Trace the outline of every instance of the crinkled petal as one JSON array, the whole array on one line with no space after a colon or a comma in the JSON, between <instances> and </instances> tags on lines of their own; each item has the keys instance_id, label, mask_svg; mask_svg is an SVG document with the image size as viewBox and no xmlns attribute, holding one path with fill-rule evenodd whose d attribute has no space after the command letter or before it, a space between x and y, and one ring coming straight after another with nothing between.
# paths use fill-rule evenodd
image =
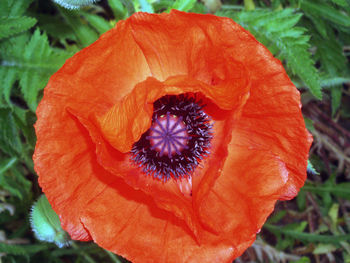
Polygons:
<instances>
[{"instance_id":1,"label":"crinkled petal","mask_svg":"<svg viewBox=\"0 0 350 263\"><path fill-rule=\"evenodd\" d=\"M284 162L289 173L288 180L283 193L281 193L280 199L290 199L296 196L300 188L304 184L306 177L306 171L309 149L312 142L312 137L306 129L300 107L300 95L284 71L282 71L282 64L275 62L281 69L281 73L268 75L262 81L252 79L252 84L255 88L251 90L250 97L243 110L242 116L239 120L233 134L233 140L244 145L248 145L253 149L264 149L269 151L280 158Z\"/></svg>"},{"instance_id":2,"label":"crinkled petal","mask_svg":"<svg viewBox=\"0 0 350 263\"><path fill-rule=\"evenodd\" d=\"M39 175L39 183L47 197L53 208L60 217L63 228L68 231L73 239L84 240L91 240L89 232L85 229L80 220L81 214L88 202L105 189L105 184L96 184L96 175L104 176L104 170L97 164L94 152L95 146L91 141L89 135L85 129L75 118L59 108L53 106L60 103L60 98L52 99L46 98L39 106L37 112L39 118L35 126L38 137L35 153L33 157L36 171ZM49 125L46 120L56 120Z\"/></svg>"},{"instance_id":3,"label":"crinkled petal","mask_svg":"<svg viewBox=\"0 0 350 263\"><path fill-rule=\"evenodd\" d=\"M276 59L250 34L230 19L175 11L160 15L139 13L124 21L118 22L116 28L103 35L99 40L70 59L60 71L53 76L45 90L43 99L38 108L36 130L38 138L34 159L40 183L55 211L59 214L63 226L74 239L85 240L93 239L101 246L137 262L230 262L252 243L278 198L284 199L293 198L305 180L306 162L311 139L305 128L300 110L299 94L287 76L280 62ZM130 160L129 152L132 146L150 126L154 101L165 95L173 95L194 92L204 98L207 105L204 110L215 120L211 153L194 172L192 197L184 196L173 179L163 183L143 174Z\"/></svg>"},{"instance_id":4,"label":"crinkled petal","mask_svg":"<svg viewBox=\"0 0 350 263\"><path fill-rule=\"evenodd\" d=\"M202 199L198 207L202 224L210 228L220 235L232 241L232 245L236 248L238 255L242 253L255 239L256 233L259 232L268 215L273 211L275 203L282 192L288 179L288 172L283 162L276 156L267 151L252 149L248 147L237 146L232 141L229 145L228 155L220 175L213 186L209 191L206 198Z\"/></svg>"},{"instance_id":5,"label":"crinkled petal","mask_svg":"<svg viewBox=\"0 0 350 263\"><path fill-rule=\"evenodd\" d=\"M54 107L61 108L61 111L67 107L76 108L82 115L98 114L102 114L125 96L131 92L136 84L146 79L151 73L145 57L132 37L129 24L125 21L120 21L114 28L107 32L91 45L76 54L71 58L67 60L63 67L56 73L51 78L45 90L44 102L49 97L64 97L64 103L57 105L53 101ZM56 121L53 118L52 122Z\"/></svg>"},{"instance_id":6,"label":"crinkled petal","mask_svg":"<svg viewBox=\"0 0 350 263\"><path fill-rule=\"evenodd\" d=\"M245 42L247 37L249 40L252 36L230 19L211 15L205 15L181 12L173 9L170 14L159 14L137 13L130 17L130 22L134 38L144 54L150 67L153 76L161 81L165 80L170 76L185 75L211 85L238 75L235 71L236 67L237 57L250 56L252 49ZM246 47L241 49L240 52L233 52L236 46ZM245 78L246 74L241 76ZM258 42L255 40L254 45Z\"/></svg>"},{"instance_id":7,"label":"crinkled petal","mask_svg":"<svg viewBox=\"0 0 350 263\"><path fill-rule=\"evenodd\" d=\"M218 171L222 166L227 154L227 145L230 140L230 136L225 136L225 132L228 132L233 129L232 121L235 115L230 111L220 111L214 103L208 105L208 111L219 111L221 119L217 119L213 126L213 132L219 135L213 138L212 144L211 153L195 171L192 175L193 181L193 193L190 199L180 191L176 181L172 179L166 182L155 179L151 176L144 174L140 168L130 160L130 154L123 154L115 149L107 142L102 137L98 126L94 124L94 118L86 119L77 112L71 109L68 109L81 123L89 132L92 139L96 146L97 160L103 167L114 175L123 179L129 185L135 189L140 190L152 197L158 207L173 213L177 217L185 222L198 242L201 242L201 235L197 212L193 207L192 198L200 199L205 195L218 175ZM201 180L210 182L202 183Z\"/></svg>"},{"instance_id":8,"label":"crinkled petal","mask_svg":"<svg viewBox=\"0 0 350 263\"><path fill-rule=\"evenodd\" d=\"M166 263L197 262L232 262L236 255L235 248L231 245L231 241L202 230L202 243L198 244L185 224L170 213L157 208L150 197L140 191L136 191L132 188L124 185L123 181L117 179L114 185L110 185L104 192L89 203L82 219L83 224L89 229L94 241L104 248L125 257L133 262L162 262Z\"/></svg>"},{"instance_id":9,"label":"crinkled petal","mask_svg":"<svg viewBox=\"0 0 350 263\"><path fill-rule=\"evenodd\" d=\"M149 78L145 81L137 84L133 91L112 107L103 116L97 116L97 124L100 128L103 137L116 149L121 152L125 153L130 151L134 143L140 139L141 135L147 131L151 125L153 110L153 103L158 99L166 95L175 95L189 93L200 93L213 102L220 108L224 110L231 110L238 116L243 106L249 95L249 77L238 78L234 81L215 86L208 85L200 81L183 76L175 76L169 78L165 81L161 82L153 78ZM245 69L237 65L236 72Z\"/></svg>"},{"instance_id":10,"label":"crinkled petal","mask_svg":"<svg viewBox=\"0 0 350 263\"><path fill-rule=\"evenodd\" d=\"M96 168L95 146L91 141L85 129L66 109L70 107L76 109L84 116L92 113L104 112L117 102L123 96L131 91L136 83L146 78L150 73L148 65L141 51L136 44L126 23L122 21L113 29L105 34L96 42L70 58L60 70L52 76L44 92L44 97L37 110L38 121L35 126L37 138L37 143L34 156L35 169L39 177L39 182L54 209L60 216L63 226L75 239L86 240L91 238L80 222L80 213L86 203L103 189L103 186L95 187L91 178L103 173ZM128 59L131 54L133 59Z\"/></svg>"}]
</instances>

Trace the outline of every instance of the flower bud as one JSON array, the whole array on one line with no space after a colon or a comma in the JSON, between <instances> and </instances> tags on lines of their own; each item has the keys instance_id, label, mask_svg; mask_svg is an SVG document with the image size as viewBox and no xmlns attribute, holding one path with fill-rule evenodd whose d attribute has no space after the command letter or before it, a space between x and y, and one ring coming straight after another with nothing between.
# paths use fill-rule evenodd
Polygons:
<instances>
[{"instance_id":1,"label":"flower bud","mask_svg":"<svg viewBox=\"0 0 350 263\"><path fill-rule=\"evenodd\" d=\"M55 212L52 208L45 195L41 195L36 203L32 207L30 215L30 221L32 229L37 239L48 242L55 243L59 247L69 246L70 239L67 233L62 229L58 215Z\"/></svg>"},{"instance_id":2,"label":"flower bud","mask_svg":"<svg viewBox=\"0 0 350 263\"><path fill-rule=\"evenodd\" d=\"M52 0L56 3L68 9L78 9L84 6L89 5L97 1L95 0Z\"/></svg>"}]
</instances>

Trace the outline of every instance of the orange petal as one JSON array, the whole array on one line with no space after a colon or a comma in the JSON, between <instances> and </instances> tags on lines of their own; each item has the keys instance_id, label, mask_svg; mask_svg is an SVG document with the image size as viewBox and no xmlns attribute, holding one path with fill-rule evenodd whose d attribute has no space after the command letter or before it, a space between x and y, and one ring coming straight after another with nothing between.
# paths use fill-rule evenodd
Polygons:
<instances>
[{"instance_id":1,"label":"orange petal","mask_svg":"<svg viewBox=\"0 0 350 263\"><path fill-rule=\"evenodd\" d=\"M35 126L37 138L37 143L34 156L35 169L39 177L39 182L54 209L60 216L63 226L71 235L75 239L86 240L90 239L89 234L81 224L79 214L89 200L104 189L104 185L96 186L91 179L100 168L96 168L96 162L94 156L94 145L91 141L88 134L78 121L65 110L69 107L79 109L82 115L87 116L92 113L104 112L118 101L133 88L135 84L150 74L148 65L141 51L135 42L125 21L120 21L115 28L105 34L93 44L70 58L60 70L52 76L44 92L44 97L37 110L38 121ZM78 193L81 188L86 195ZM129 54L133 54L133 60L129 59ZM105 174L101 170L98 174ZM84 172L79 168L84 167Z\"/></svg>"},{"instance_id":2,"label":"orange petal","mask_svg":"<svg viewBox=\"0 0 350 263\"><path fill-rule=\"evenodd\" d=\"M235 64L243 59L248 59L255 53L251 53L252 49L247 42L254 42L252 46L256 46L257 42L254 38L237 24L230 19L211 15L205 15L181 12L173 9L170 14L159 14L137 13L130 17L130 24L133 30L133 36L143 52L147 60L154 77L161 81L166 80L169 76L186 75L208 84L214 84L228 78L233 75L237 76ZM236 46L242 46L240 52L235 51ZM247 77L246 73L243 78Z\"/></svg>"},{"instance_id":3,"label":"orange petal","mask_svg":"<svg viewBox=\"0 0 350 263\"><path fill-rule=\"evenodd\" d=\"M236 240L234 236L227 240L221 236L217 236L201 230L203 238L201 245L198 244L185 224L173 215L156 207L151 198L141 192L125 186L121 180L117 179L114 184L109 187L89 204L82 217L82 221L85 227L89 229L94 241L104 248L117 254L121 255L134 262L166 262L170 263L193 262L231 262L237 256L236 249L232 244Z\"/></svg>"},{"instance_id":4,"label":"orange petal","mask_svg":"<svg viewBox=\"0 0 350 263\"><path fill-rule=\"evenodd\" d=\"M250 85L249 84L249 78L245 77L223 82L219 85L211 86L199 81L183 76L176 76L168 78L165 82L160 82L153 78L149 78L145 81L136 85L133 91L112 107L101 117L97 116L97 124L100 128L102 134L107 141L116 149L121 152L125 153L130 151L133 144L139 140L142 134L146 132L151 125L151 121L153 112L153 102L165 95L175 95L187 93L200 93L212 101L220 108L226 110L232 110L238 116L249 94ZM236 73L244 69L236 66Z\"/></svg>"},{"instance_id":5,"label":"orange petal","mask_svg":"<svg viewBox=\"0 0 350 263\"><path fill-rule=\"evenodd\" d=\"M112 106L132 91L135 85L139 82L146 79L151 74L147 62L138 46L135 42L131 34L131 29L126 21L119 21L115 28L102 35L96 42L76 54L71 58L67 60L63 67L56 73L51 78L45 90L44 102L47 97L65 97L66 101L61 105L55 105L52 107L61 107L61 110L67 107L75 108L88 117L91 113L99 114L103 113Z\"/></svg>"},{"instance_id":6,"label":"orange petal","mask_svg":"<svg viewBox=\"0 0 350 263\"><path fill-rule=\"evenodd\" d=\"M73 239L84 240L90 240L91 238L89 233L81 223L80 216L85 207L88 202L105 189L105 184L98 184L95 182L96 172L103 178L105 172L97 165L94 154L94 146L88 134L78 121L66 112L55 106L63 102L61 98L59 97L53 99L46 96L37 109L38 120L35 126L38 138L33 158L35 165L35 169L39 176L39 183L56 213L60 216L61 223L64 229L70 234ZM48 120L55 120L49 124Z\"/></svg>"},{"instance_id":7,"label":"orange petal","mask_svg":"<svg viewBox=\"0 0 350 263\"><path fill-rule=\"evenodd\" d=\"M239 245L246 244L250 244L255 238L256 234L262 226L269 214L273 211L274 205L283 190L288 178L288 172L279 158L266 151L261 151L247 147L240 147L231 142L229 146L228 156L226 160L220 175L215 182L214 186L210 189L206 198L202 199L200 203L195 204L198 208L202 224L228 238L232 238L233 245L240 248L239 255L248 247Z\"/></svg>"},{"instance_id":8,"label":"orange petal","mask_svg":"<svg viewBox=\"0 0 350 263\"><path fill-rule=\"evenodd\" d=\"M233 134L233 140L244 145L248 145L252 148L268 150L273 154L279 157L285 164L289 173L288 182L285 187L284 191L281 195L280 199L290 199L294 197L305 182L307 162L309 150L312 140L311 136L306 129L300 108L300 95L285 73L282 71L278 74L273 74L265 76L263 80L253 80L253 84L256 88L251 90L249 99L243 110L242 116L238 122L235 130ZM283 67L276 61L276 66Z\"/></svg>"}]
</instances>

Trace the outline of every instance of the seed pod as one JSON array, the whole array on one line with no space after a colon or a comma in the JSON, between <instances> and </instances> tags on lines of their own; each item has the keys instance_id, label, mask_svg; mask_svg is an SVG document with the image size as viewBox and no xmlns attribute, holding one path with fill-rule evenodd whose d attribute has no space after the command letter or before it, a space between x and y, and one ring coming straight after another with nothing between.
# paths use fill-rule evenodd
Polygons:
<instances>
[{"instance_id":1,"label":"seed pod","mask_svg":"<svg viewBox=\"0 0 350 263\"><path fill-rule=\"evenodd\" d=\"M93 4L97 0L52 0L56 3L68 9L78 9L84 6Z\"/></svg>"},{"instance_id":2,"label":"seed pod","mask_svg":"<svg viewBox=\"0 0 350 263\"><path fill-rule=\"evenodd\" d=\"M69 246L70 239L67 233L62 229L60 221L58 216L52 208L45 195L41 195L38 200L32 207L30 215L30 221L32 229L37 239L48 242L54 243L59 247Z\"/></svg>"}]
</instances>

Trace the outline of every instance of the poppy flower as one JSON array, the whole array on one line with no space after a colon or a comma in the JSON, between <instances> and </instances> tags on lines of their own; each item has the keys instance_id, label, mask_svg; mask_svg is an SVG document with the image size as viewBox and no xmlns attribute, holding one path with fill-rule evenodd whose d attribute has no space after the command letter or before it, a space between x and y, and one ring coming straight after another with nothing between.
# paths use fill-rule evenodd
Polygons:
<instances>
[{"instance_id":1,"label":"poppy flower","mask_svg":"<svg viewBox=\"0 0 350 263\"><path fill-rule=\"evenodd\" d=\"M37 111L38 119L36 125L37 143L34 156L35 168L39 176L39 182L50 203L59 216L63 227L73 239L85 241L93 240L102 247L125 257L133 262L230 262L251 245L277 200L292 199L305 182L308 152L312 140L304 125L299 93L288 77L280 62L248 32L229 18L173 11L169 14L136 13L124 21L119 21L115 28L102 35L99 40L70 58L60 70L51 77Z\"/></svg>"}]
</instances>

